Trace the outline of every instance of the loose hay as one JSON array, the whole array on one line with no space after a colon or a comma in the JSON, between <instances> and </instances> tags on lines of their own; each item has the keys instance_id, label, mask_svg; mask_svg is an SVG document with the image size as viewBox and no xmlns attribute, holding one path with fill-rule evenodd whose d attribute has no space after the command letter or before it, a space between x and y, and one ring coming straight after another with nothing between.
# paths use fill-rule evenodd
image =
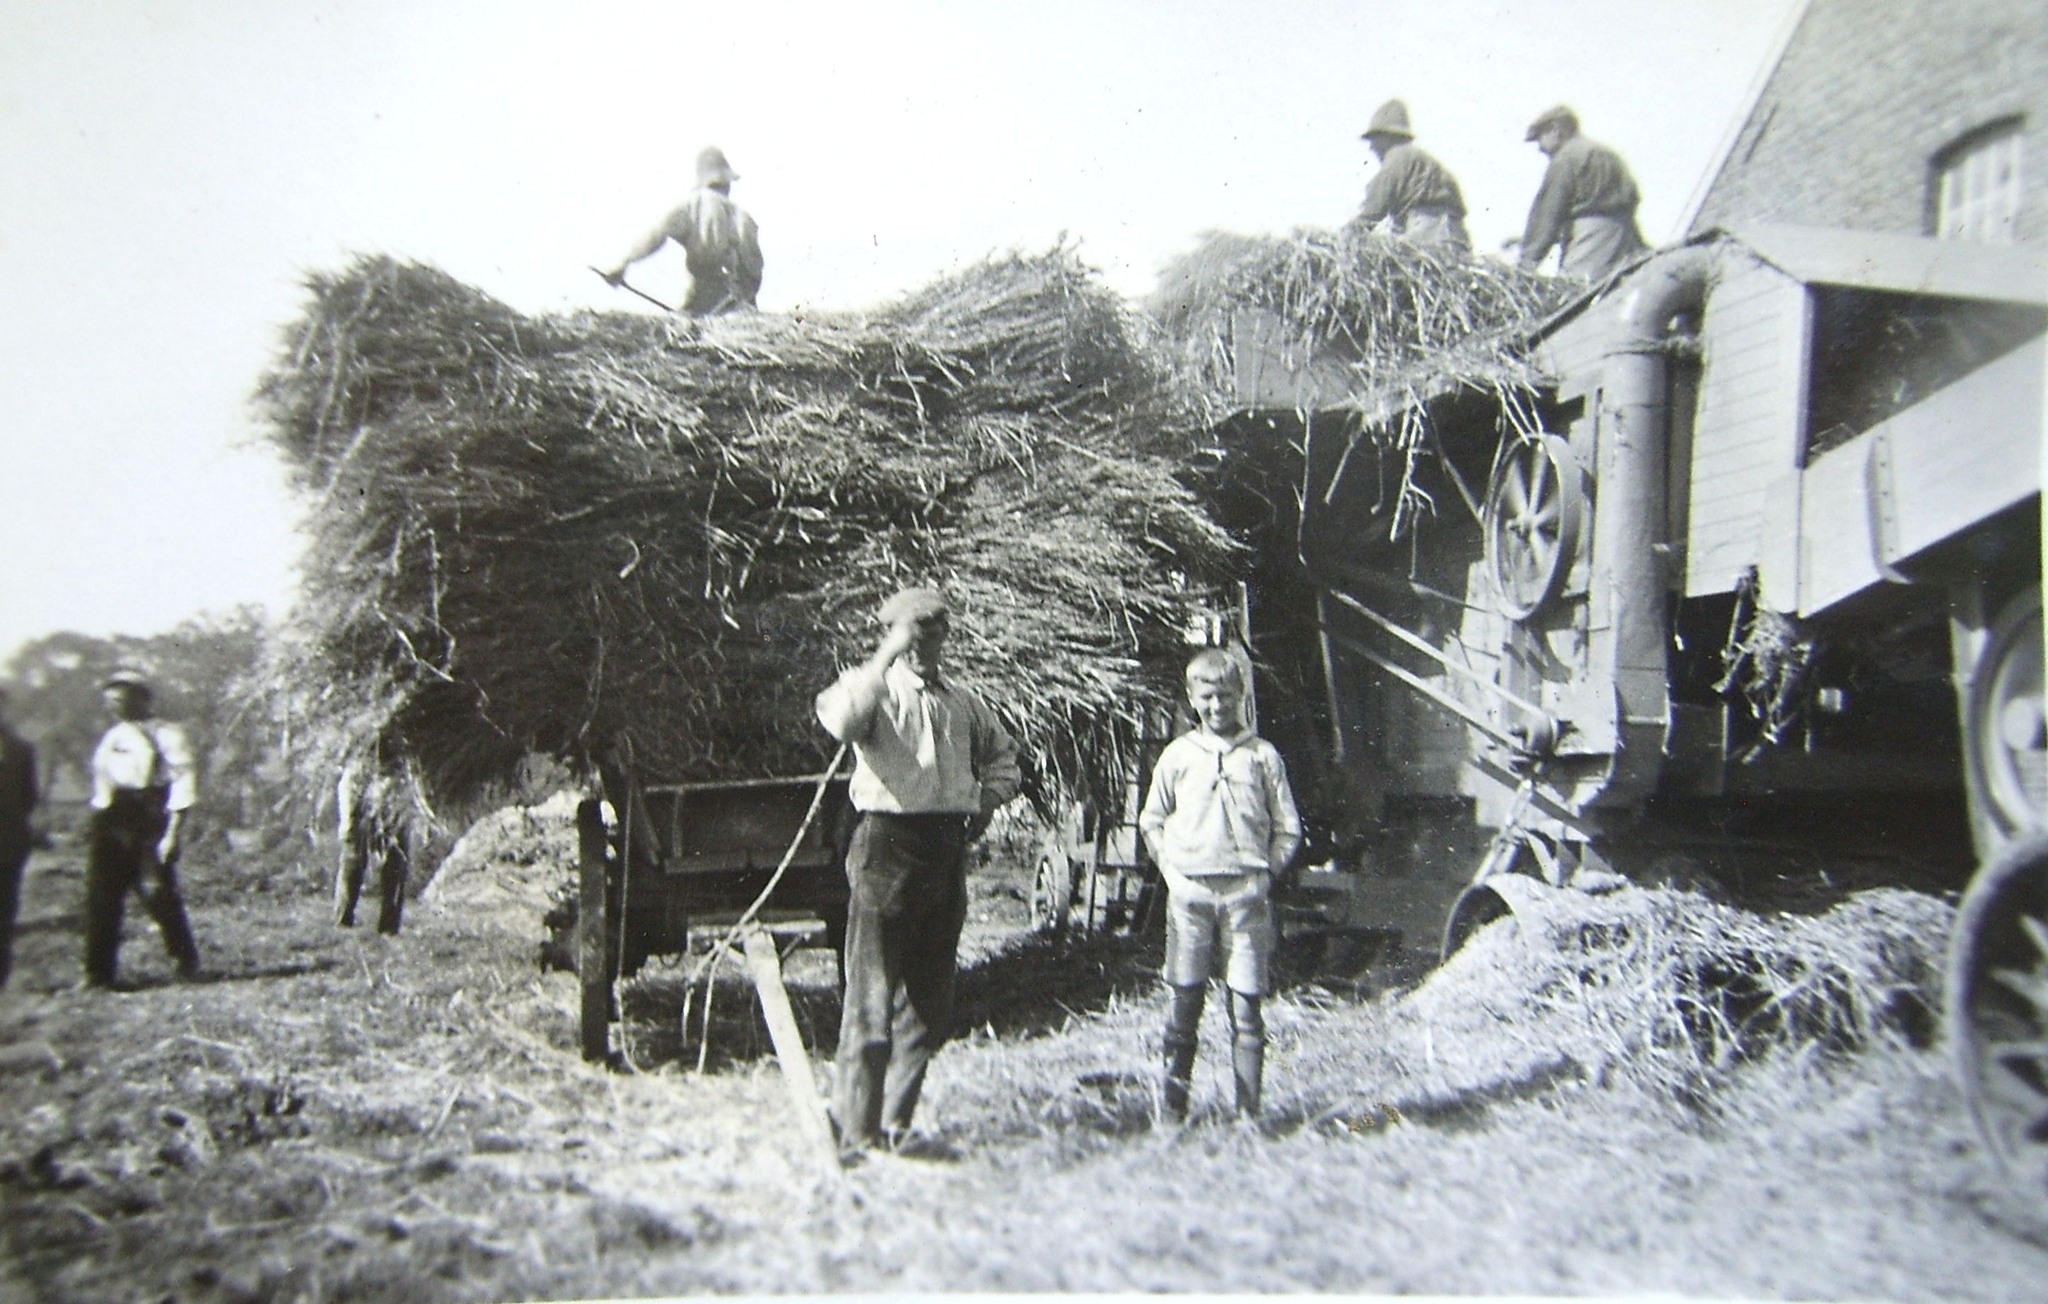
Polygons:
<instances>
[{"instance_id":1,"label":"loose hay","mask_svg":"<svg viewBox=\"0 0 2048 1304\"><path fill-rule=\"evenodd\" d=\"M453 846L420 898L431 911L458 917L469 927L496 932L526 944L545 935L545 919L573 887L577 852L574 795L561 794L536 807L507 807L477 821Z\"/></svg>"},{"instance_id":2,"label":"loose hay","mask_svg":"<svg viewBox=\"0 0 2048 1304\"><path fill-rule=\"evenodd\" d=\"M1418 517L1433 512L1433 500L1416 483L1417 464L1435 455L1426 401L1465 388L1497 397L1508 428L1534 432L1533 399L1542 380L1527 350L1537 324L1584 287L1572 280L1543 277L1500 261L1349 227L1334 232L1304 228L1284 237L1208 233L1196 249L1167 268L1148 306L1174 342L1189 385L1219 422L1240 407L1237 368L1242 347L1265 348L1239 336L1246 328L1273 332L1289 365L1315 363L1320 373L1340 370L1346 393L1320 396L1319 410L1357 412L1367 420L1349 439L1370 439L1402 471L1390 535L1399 539Z\"/></svg>"},{"instance_id":3,"label":"loose hay","mask_svg":"<svg viewBox=\"0 0 2048 1304\"><path fill-rule=\"evenodd\" d=\"M1720 1083L1739 1064L1777 1054L1834 1054L1923 1035L1939 999L1942 949L1954 911L1933 897L1897 889L1862 891L1822 916L1757 916L1685 891L1630 888L1603 896L1561 892L1547 909L1522 910L1483 929L1398 1006L1391 1047L1425 1084L1421 1099L1443 1101L1571 1075L1598 1081L1627 1077L1652 1089L1689 1098Z\"/></svg>"},{"instance_id":4,"label":"loose hay","mask_svg":"<svg viewBox=\"0 0 2048 1304\"><path fill-rule=\"evenodd\" d=\"M1349 227L1336 232L1304 228L1284 237L1207 233L1198 248L1166 268L1148 306L1181 349L1182 361L1214 401L1227 403L1234 387L1235 315L1239 309L1259 309L1279 321L1296 357L1341 361L1356 379L1355 402L1385 401L1391 396L1414 397L1447 384L1523 388L1530 376L1523 346L1527 332L1584 286L1531 273L1506 263Z\"/></svg>"},{"instance_id":5,"label":"loose hay","mask_svg":"<svg viewBox=\"0 0 2048 1304\"><path fill-rule=\"evenodd\" d=\"M395 739L433 800L484 808L531 751L586 765L608 747L632 755L642 775L681 781L812 772L829 756L809 701L838 667L869 651L875 602L904 582L940 582L962 612L952 656L959 677L1002 711L1039 763L1035 791L1085 783L1129 746L1147 659L1172 648L1193 578L1214 572L1234 546L1175 477L1192 420L1140 321L1064 248L1043 256L994 258L871 315L818 318L749 314L697 321L595 313L529 318L432 268L374 257L311 281L312 301L260 392L271 436L309 500L310 544L279 670L320 771L380 738Z\"/></svg>"}]
</instances>

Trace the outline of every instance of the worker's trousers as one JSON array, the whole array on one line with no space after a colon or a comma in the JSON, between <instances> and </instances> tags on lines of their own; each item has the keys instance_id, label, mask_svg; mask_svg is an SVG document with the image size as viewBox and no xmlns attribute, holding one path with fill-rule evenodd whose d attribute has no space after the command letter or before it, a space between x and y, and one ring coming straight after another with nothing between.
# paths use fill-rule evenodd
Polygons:
<instances>
[{"instance_id":1,"label":"worker's trousers","mask_svg":"<svg viewBox=\"0 0 2048 1304\"><path fill-rule=\"evenodd\" d=\"M0 820L0 987L4 987L11 973L13 948L26 862L33 845L33 836L26 821Z\"/></svg>"},{"instance_id":2,"label":"worker's trousers","mask_svg":"<svg viewBox=\"0 0 2048 1304\"><path fill-rule=\"evenodd\" d=\"M1397 231L1412 243L1441 248L1469 249L1471 243L1462 214L1443 208L1414 207L1397 218Z\"/></svg>"},{"instance_id":3,"label":"worker's trousers","mask_svg":"<svg viewBox=\"0 0 2048 1304\"><path fill-rule=\"evenodd\" d=\"M159 859L156 851L167 824L163 788L117 791L110 806L92 815L85 888L84 965L87 983L107 987L115 982L125 900L131 891L138 893L159 929L166 948L182 975L196 974L201 962L177 881L175 856L169 863Z\"/></svg>"},{"instance_id":4,"label":"worker's trousers","mask_svg":"<svg viewBox=\"0 0 2048 1304\"><path fill-rule=\"evenodd\" d=\"M376 866L377 932L390 936L399 934L411 864L415 853L414 836L409 823L394 829L383 814L366 801L357 807L343 831L335 887L335 922L342 927L354 927L357 907L371 866Z\"/></svg>"},{"instance_id":5,"label":"worker's trousers","mask_svg":"<svg viewBox=\"0 0 2048 1304\"><path fill-rule=\"evenodd\" d=\"M1595 281L1600 280L1646 250L1646 245L1633 217L1625 218L1590 213L1574 218L1560 256L1560 270L1565 274Z\"/></svg>"},{"instance_id":6,"label":"worker's trousers","mask_svg":"<svg viewBox=\"0 0 2048 1304\"><path fill-rule=\"evenodd\" d=\"M964 816L864 813L851 836L846 864L851 891L845 947L845 992L835 1069L834 1113L843 1144L864 1145L907 1132L931 1057L952 1033L957 946L966 913Z\"/></svg>"}]
</instances>

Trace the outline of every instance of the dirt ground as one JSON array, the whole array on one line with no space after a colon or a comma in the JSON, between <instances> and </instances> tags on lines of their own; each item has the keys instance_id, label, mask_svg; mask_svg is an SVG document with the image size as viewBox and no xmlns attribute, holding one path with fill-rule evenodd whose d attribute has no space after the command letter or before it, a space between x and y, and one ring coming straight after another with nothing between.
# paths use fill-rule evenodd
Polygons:
<instances>
[{"instance_id":1,"label":"dirt ground","mask_svg":"<svg viewBox=\"0 0 2048 1304\"><path fill-rule=\"evenodd\" d=\"M965 1034L937 1059L921 1116L921 1154L880 1157L827 1177L800 1142L750 989L734 977L713 987L708 1040L678 1027L687 985L681 964L662 960L622 991L626 1072L592 1068L577 1057L574 977L540 971L530 918L552 865L532 855L498 906L450 887L415 904L398 939L333 928L311 877L199 864L188 875L208 979L178 984L146 920L131 920L122 960L133 990L89 993L77 986L80 855L63 845L33 859L12 986L0 998L0 1298L42 1301L499 1300L836 1291L1277 1291L2033 1301L2048 1278L2048 1199L2010 1189L1977 1146L1940 1049L1899 1038L1851 1056L1790 1055L1744 1067L1704 1098L1679 1100L1614 1080L1548 1072L1441 1091L1398 1045L1413 974L1390 962L1365 981L1295 981L1271 1003L1268 1116L1262 1129L1226 1119L1219 1012L1208 1013L1194 1120L1184 1130L1154 1125L1157 939L1051 939L1025 932L1024 865L997 862L977 870L963 984ZM827 957L791 956L792 997L823 1085L837 1011Z\"/></svg>"}]
</instances>

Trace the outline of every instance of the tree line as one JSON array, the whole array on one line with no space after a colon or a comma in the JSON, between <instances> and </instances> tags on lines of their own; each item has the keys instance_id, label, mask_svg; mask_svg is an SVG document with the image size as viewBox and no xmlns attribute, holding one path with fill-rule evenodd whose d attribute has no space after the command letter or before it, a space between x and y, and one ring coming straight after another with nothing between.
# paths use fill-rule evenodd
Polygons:
<instances>
[{"instance_id":1,"label":"tree line","mask_svg":"<svg viewBox=\"0 0 2048 1304\"><path fill-rule=\"evenodd\" d=\"M109 721L100 692L105 677L118 667L135 667L150 676L159 715L184 725L193 746L200 783L197 829L208 842L220 843L230 830L247 830L267 844L306 828L306 812L289 779L287 727L263 681L270 629L262 608L247 604L222 613L203 613L159 634L98 636L72 631L53 632L19 646L1 672L16 729L36 746L46 806L38 822L47 830L66 831L89 794L89 759Z\"/></svg>"}]
</instances>

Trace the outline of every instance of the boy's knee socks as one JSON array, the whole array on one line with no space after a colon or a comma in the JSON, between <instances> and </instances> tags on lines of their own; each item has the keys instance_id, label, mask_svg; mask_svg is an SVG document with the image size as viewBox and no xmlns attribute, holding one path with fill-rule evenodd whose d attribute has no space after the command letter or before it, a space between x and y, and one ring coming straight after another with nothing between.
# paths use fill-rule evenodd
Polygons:
<instances>
[{"instance_id":1,"label":"boy's knee socks","mask_svg":"<svg viewBox=\"0 0 2048 1304\"><path fill-rule=\"evenodd\" d=\"M1247 1117L1255 1117L1260 1113L1265 1032L1260 997L1231 992L1230 1011L1233 1034L1232 1061L1238 1113Z\"/></svg>"},{"instance_id":2,"label":"boy's knee socks","mask_svg":"<svg viewBox=\"0 0 2048 1304\"><path fill-rule=\"evenodd\" d=\"M1163 1108L1167 1116L1176 1120L1184 1118L1188 1108L1194 1060L1197 1052L1199 1023L1205 989L1198 986L1174 986L1172 1005L1164 1037L1165 1073L1162 1095Z\"/></svg>"}]
</instances>

